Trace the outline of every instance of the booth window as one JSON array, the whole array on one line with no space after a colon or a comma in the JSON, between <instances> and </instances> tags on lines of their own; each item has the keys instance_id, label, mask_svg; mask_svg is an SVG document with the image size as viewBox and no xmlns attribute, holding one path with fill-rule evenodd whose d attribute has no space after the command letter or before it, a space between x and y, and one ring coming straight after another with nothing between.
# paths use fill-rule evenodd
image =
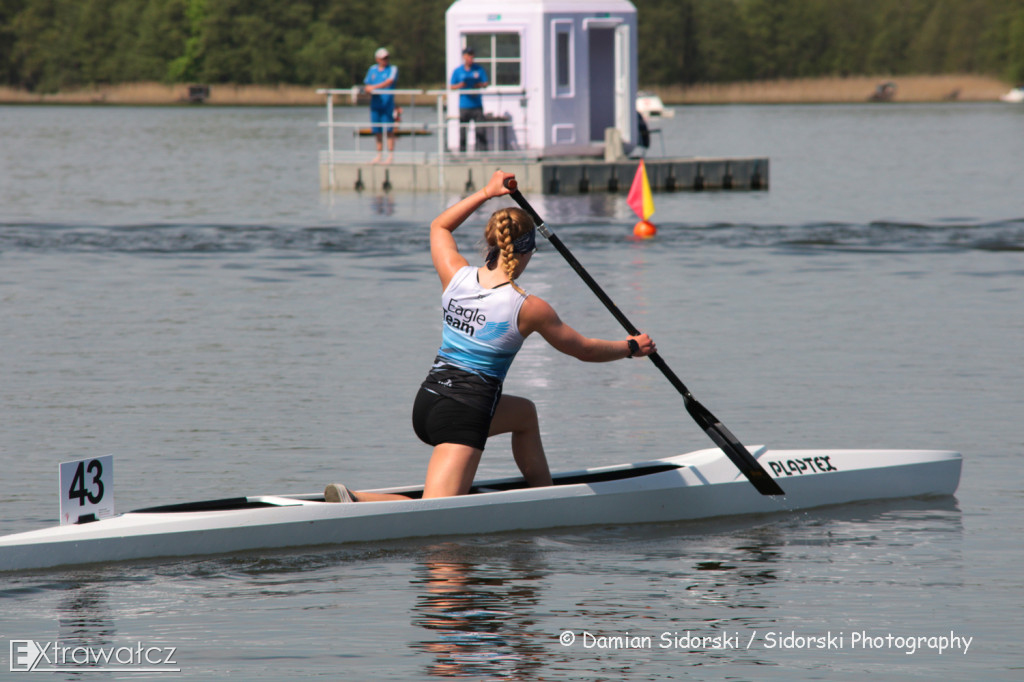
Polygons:
<instances>
[{"instance_id":1,"label":"booth window","mask_svg":"<svg viewBox=\"0 0 1024 682\"><path fill-rule=\"evenodd\" d=\"M475 61L481 65L487 72L491 85L521 87L521 66L520 33L471 33L463 35L463 47L473 47L475 54Z\"/></svg>"},{"instance_id":2,"label":"booth window","mask_svg":"<svg viewBox=\"0 0 1024 682\"><path fill-rule=\"evenodd\" d=\"M571 34L572 26L571 22L554 22L554 44L555 48L554 71L554 95L559 96L572 96L572 47Z\"/></svg>"}]
</instances>

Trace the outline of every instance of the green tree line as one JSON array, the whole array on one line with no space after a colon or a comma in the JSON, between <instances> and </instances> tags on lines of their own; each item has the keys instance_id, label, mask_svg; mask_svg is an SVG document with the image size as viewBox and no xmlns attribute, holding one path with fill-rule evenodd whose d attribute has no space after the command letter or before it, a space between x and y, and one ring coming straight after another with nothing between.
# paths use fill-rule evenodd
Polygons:
<instances>
[{"instance_id":1,"label":"green tree line","mask_svg":"<svg viewBox=\"0 0 1024 682\"><path fill-rule=\"evenodd\" d=\"M444 13L450 0L242 0L0 0L0 83L32 90L49 91L89 84L148 81L257 84L288 83L344 87L361 82L377 48L383 44L393 48L403 85L443 81Z\"/></svg>"},{"instance_id":2,"label":"green tree line","mask_svg":"<svg viewBox=\"0 0 1024 682\"><path fill-rule=\"evenodd\" d=\"M977 73L1018 81L1024 80L1024 0L634 0L638 7L641 81L657 84L715 82L847 75Z\"/></svg>"},{"instance_id":3,"label":"green tree line","mask_svg":"<svg viewBox=\"0 0 1024 682\"><path fill-rule=\"evenodd\" d=\"M389 46L405 87L444 82L444 13L452 0L7 0L0 0L0 84L46 92L80 85L143 81L260 84L284 83L344 87L361 81L376 46ZM977 73L1024 81L1024 0L633 0L638 9L640 75L644 86L839 75L886 74Z\"/></svg>"}]
</instances>

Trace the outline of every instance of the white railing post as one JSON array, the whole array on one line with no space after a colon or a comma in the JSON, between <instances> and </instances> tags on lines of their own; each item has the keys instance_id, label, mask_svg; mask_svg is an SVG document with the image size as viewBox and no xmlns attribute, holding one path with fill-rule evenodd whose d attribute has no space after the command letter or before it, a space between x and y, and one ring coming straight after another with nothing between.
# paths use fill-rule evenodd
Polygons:
<instances>
[{"instance_id":1,"label":"white railing post","mask_svg":"<svg viewBox=\"0 0 1024 682\"><path fill-rule=\"evenodd\" d=\"M406 121L406 127L412 131L412 121L415 111L415 96L418 91L413 90L409 92L409 111L403 110L403 119L407 114L409 118ZM411 158L415 160L416 136L414 132L409 132L410 142L410 146ZM399 129L399 124L397 120L393 131L397 136Z\"/></svg>"},{"instance_id":2,"label":"white railing post","mask_svg":"<svg viewBox=\"0 0 1024 682\"><path fill-rule=\"evenodd\" d=\"M333 93L328 90L327 97L327 111L328 133L328 172L329 188L332 192L335 187L335 169L334 146L334 131L333 108Z\"/></svg>"},{"instance_id":3,"label":"white railing post","mask_svg":"<svg viewBox=\"0 0 1024 682\"><path fill-rule=\"evenodd\" d=\"M436 124L437 138L437 163L438 190L441 191L445 188L445 167L447 151L447 123L445 115L445 102L449 91L447 90L429 90L424 94L436 96L436 110L437 120Z\"/></svg>"},{"instance_id":4,"label":"white railing post","mask_svg":"<svg viewBox=\"0 0 1024 682\"><path fill-rule=\"evenodd\" d=\"M447 127L444 114L446 93L442 91L437 97L437 114L438 136L438 187L439 191L443 191L445 184L444 172L447 131Z\"/></svg>"}]
</instances>

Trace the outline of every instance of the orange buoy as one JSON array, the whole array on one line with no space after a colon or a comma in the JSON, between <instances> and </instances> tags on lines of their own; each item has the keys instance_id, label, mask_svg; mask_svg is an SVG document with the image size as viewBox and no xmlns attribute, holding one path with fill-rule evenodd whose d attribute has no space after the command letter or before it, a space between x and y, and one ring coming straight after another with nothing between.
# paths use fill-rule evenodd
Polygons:
<instances>
[{"instance_id":1,"label":"orange buoy","mask_svg":"<svg viewBox=\"0 0 1024 682\"><path fill-rule=\"evenodd\" d=\"M657 232L655 225L648 221L643 220L635 224L633 232L636 237L643 239L653 238Z\"/></svg>"}]
</instances>

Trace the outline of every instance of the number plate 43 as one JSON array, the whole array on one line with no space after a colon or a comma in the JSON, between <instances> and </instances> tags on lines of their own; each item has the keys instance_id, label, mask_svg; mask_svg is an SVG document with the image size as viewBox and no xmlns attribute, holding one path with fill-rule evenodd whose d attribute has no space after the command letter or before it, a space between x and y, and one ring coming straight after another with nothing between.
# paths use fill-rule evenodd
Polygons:
<instances>
[{"instance_id":1,"label":"number plate 43","mask_svg":"<svg viewBox=\"0 0 1024 682\"><path fill-rule=\"evenodd\" d=\"M59 468L60 490L60 525L88 522L114 516L113 475L113 455L61 463Z\"/></svg>"}]
</instances>

